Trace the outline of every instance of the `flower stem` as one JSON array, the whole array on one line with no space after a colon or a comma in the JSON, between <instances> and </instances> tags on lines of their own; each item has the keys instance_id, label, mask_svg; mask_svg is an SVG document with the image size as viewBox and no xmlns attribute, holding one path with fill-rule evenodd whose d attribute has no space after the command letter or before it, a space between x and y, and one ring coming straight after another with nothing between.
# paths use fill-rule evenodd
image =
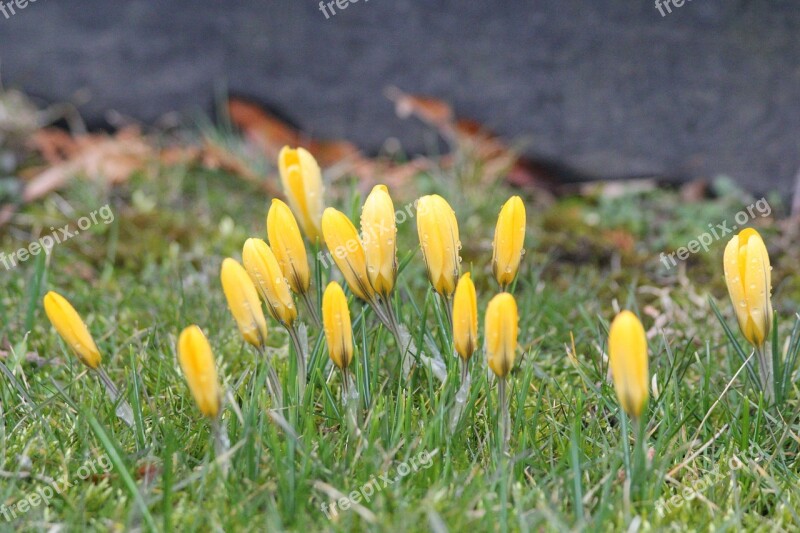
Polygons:
<instances>
[{"instance_id":1,"label":"flower stem","mask_svg":"<svg viewBox=\"0 0 800 533\"><path fill-rule=\"evenodd\" d=\"M134 417L132 409L129 403L123 398L121 396L118 389L103 368L98 367L96 371L98 377L105 387L108 395L112 403L116 403L116 415L130 427L134 428Z\"/></svg>"},{"instance_id":2,"label":"flower stem","mask_svg":"<svg viewBox=\"0 0 800 533\"><path fill-rule=\"evenodd\" d=\"M507 388L507 382L505 378L500 378L498 382L498 405L500 417L500 430L502 441L502 449L503 453L507 453L510 436L510 422L508 401Z\"/></svg>"},{"instance_id":3,"label":"flower stem","mask_svg":"<svg viewBox=\"0 0 800 533\"><path fill-rule=\"evenodd\" d=\"M771 404L774 398L774 392L773 367L771 353L769 355L766 342L763 346L754 347L758 361L761 390L768 405Z\"/></svg>"},{"instance_id":4,"label":"flower stem","mask_svg":"<svg viewBox=\"0 0 800 533\"><path fill-rule=\"evenodd\" d=\"M286 327L294 348L297 366L298 396L298 405L303 403L307 379L307 373L304 353L304 349L296 329L293 325Z\"/></svg>"},{"instance_id":5,"label":"flower stem","mask_svg":"<svg viewBox=\"0 0 800 533\"><path fill-rule=\"evenodd\" d=\"M314 324L318 329L322 327L322 325L319 314L317 308L314 304L308 291L301 293L301 298L311 317Z\"/></svg>"},{"instance_id":6,"label":"flower stem","mask_svg":"<svg viewBox=\"0 0 800 533\"><path fill-rule=\"evenodd\" d=\"M283 405L283 393L280 381L276 371L270 360L265 348L266 347L261 346L260 353L263 358L267 368L266 385L273 402L273 406L278 409L282 409Z\"/></svg>"}]
</instances>

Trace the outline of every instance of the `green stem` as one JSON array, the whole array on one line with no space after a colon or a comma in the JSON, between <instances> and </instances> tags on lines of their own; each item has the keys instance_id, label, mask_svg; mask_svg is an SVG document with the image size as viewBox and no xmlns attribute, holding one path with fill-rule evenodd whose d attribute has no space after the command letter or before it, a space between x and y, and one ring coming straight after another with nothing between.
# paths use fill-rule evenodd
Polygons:
<instances>
[{"instance_id":1,"label":"green stem","mask_svg":"<svg viewBox=\"0 0 800 533\"><path fill-rule=\"evenodd\" d=\"M298 396L298 405L302 404L304 397L307 379L306 366L303 347L296 329L293 324L292 326L286 326L294 348L297 366Z\"/></svg>"},{"instance_id":2,"label":"green stem","mask_svg":"<svg viewBox=\"0 0 800 533\"><path fill-rule=\"evenodd\" d=\"M498 404L500 419L500 431L502 442L502 452L507 453L510 437L510 422L508 401L507 388L507 382L505 378L500 378L498 382Z\"/></svg>"},{"instance_id":3,"label":"green stem","mask_svg":"<svg viewBox=\"0 0 800 533\"><path fill-rule=\"evenodd\" d=\"M301 298L304 304L309 313L314 324L318 329L322 327L322 325L319 314L316 307L313 303L309 291L301 293Z\"/></svg>"},{"instance_id":4,"label":"green stem","mask_svg":"<svg viewBox=\"0 0 800 533\"><path fill-rule=\"evenodd\" d=\"M263 345L260 351L267 368L266 384L273 403L274 407L280 410L283 406L283 396L282 387L276 371L270 360L265 348Z\"/></svg>"}]
</instances>

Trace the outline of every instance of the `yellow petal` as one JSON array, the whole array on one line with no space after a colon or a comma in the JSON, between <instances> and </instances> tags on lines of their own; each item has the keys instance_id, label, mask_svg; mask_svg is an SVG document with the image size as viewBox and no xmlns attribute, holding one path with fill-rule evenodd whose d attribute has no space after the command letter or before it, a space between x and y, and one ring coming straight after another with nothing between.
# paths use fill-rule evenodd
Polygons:
<instances>
[{"instance_id":1,"label":"yellow petal","mask_svg":"<svg viewBox=\"0 0 800 533\"><path fill-rule=\"evenodd\" d=\"M90 368L97 369L101 362L101 355L88 329L75 309L65 298L56 292L50 291L44 296L44 308L49 320L64 341L76 355L81 362Z\"/></svg>"},{"instance_id":2,"label":"yellow petal","mask_svg":"<svg viewBox=\"0 0 800 533\"><path fill-rule=\"evenodd\" d=\"M453 305L453 338L456 352L466 361L471 357L478 345L478 323L476 289L469 273L465 273L459 280L455 291Z\"/></svg>"},{"instance_id":3,"label":"yellow petal","mask_svg":"<svg viewBox=\"0 0 800 533\"><path fill-rule=\"evenodd\" d=\"M455 213L449 204L439 195L430 195L419 198L417 206L417 226L419 239L431 284L437 292L446 298L452 297L457 282L460 263L459 253L461 245L459 238L459 232Z\"/></svg>"},{"instance_id":4,"label":"yellow petal","mask_svg":"<svg viewBox=\"0 0 800 533\"><path fill-rule=\"evenodd\" d=\"M322 306L323 324L330 358L340 369L346 369L351 363L353 356L353 346L351 320L346 297L340 285L332 281L327 287L324 293Z\"/></svg>"},{"instance_id":5,"label":"yellow petal","mask_svg":"<svg viewBox=\"0 0 800 533\"><path fill-rule=\"evenodd\" d=\"M493 244L493 273L502 289L511 284L517 274L523 253L526 228L526 211L522 199L518 196L513 196L504 205L498 218Z\"/></svg>"},{"instance_id":6,"label":"yellow petal","mask_svg":"<svg viewBox=\"0 0 800 533\"><path fill-rule=\"evenodd\" d=\"M198 326L192 325L183 330L179 337L178 346L178 357L181 368L191 392L199 409L203 415L213 419L218 415L220 407L220 393L217 373L211 348L205 336Z\"/></svg>"},{"instance_id":7,"label":"yellow petal","mask_svg":"<svg viewBox=\"0 0 800 533\"><path fill-rule=\"evenodd\" d=\"M320 168L313 156L303 148L292 149L286 146L279 152L278 163L283 189L290 206L297 216L307 237L314 243L318 240L320 233L320 220L324 205L324 190Z\"/></svg>"},{"instance_id":8,"label":"yellow petal","mask_svg":"<svg viewBox=\"0 0 800 533\"><path fill-rule=\"evenodd\" d=\"M768 253L765 245L759 234L755 230L747 229L740 233L740 245L746 249L746 259L744 287L752 328L753 344L760 346L767 342L772 324L772 310L770 298L771 288L771 268Z\"/></svg>"},{"instance_id":9,"label":"yellow petal","mask_svg":"<svg viewBox=\"0 0 800 533\"><path fill-rule=\"evenodd\" d=\"M518 329L518 312L516 302L513 296L508 293L501 293L492 298L488 305L485 318L485 346L489 368L500 378L505 378L513 367L516 353Z\"/></svg>"},{"instance_id":10,"label":"yellow petal","mask_svg":"<svg viewBox=\"0 0 800 533\"><path fill-rule=\"evenodd\" d=\"M343 213L333 208L326 208L323 214L322 221L322 231L325 242L335 262L342 273L352 292L358 297L368 302L372 301L374 292L368 278L365 252L356 229L348 217Z\"/></svg>"},{"instance_id":11,"label":"yellow petal","mask_svg":"<svg viewBox=\"0 0 800 533\"><path fill-rule=\"evenodd\" d=\"M378 293L384 296L389 296L394 286L397 268L396 251L396 235L395 212L392 200L385 185L376 185L366 200L362 211L361 222L362 239L365 251L368 275L372 288Z\"/></svg>"},{"instance_id":12,"label":"yellow petal","mask_svg":"<svg viewBox=\"0 0 800 533\"><path fill-rule=\"evenodd\" d=\"M223 262L220 275L223 289L230 310L244 339L253 346L260 349L264 347L267 337L267 327L257 290L245 269L235 260L227 257Z\"/></svg>"},{"instance_id":13,"label":"yellow petal","mask_svg":"<svg viewBox=\"0 0 800 533\"><path fill-rule=\"evenodd\" d=\"M249 276L258 290L272 317L286 327L291 327L297 316L297 311L287 282L274 254L268 245L262 239L250 238L245 243L243 250L243 262Z\"/></svg>"},{"instance_id":14,"label":"yellow petal","mask_svg":"<svg viewBox=\"0 0 800 533\"><path fill-rule=\"evenodd\" d=\"M304 294L310 288L310 272L306 250L297 222L288 205L278 199L273 199L267 218L267 230L270 246L279 264L293 291L298 294Z\"/></svg>"},{"instance_id":15,"label":"yellow petal","mask_svg":"<svg viewBox=\"0 0 800 533\"><path fill-rule=\"evenodd\" d=\"M756 347L762 346L768 339L772 326L772 308L770 299L771 289L771 269L767 249L761 237L755 230L748 228L732 238L726 247L724 255L724 270L726 283L741 331L747 340Z\"/></svg>"},{"instance_id":16,"label":"yellow petal","mask_svg":"<svg viewBox=\"0 0 800 533\"><path fill-rule=\"evenodd\" d=\"M743 333L746 331L749 315L746 297L744 290L744 284L745 276L740 269L740 264L746 263L746 259L740 262L739 236L737 235L730 240L725 249L723 262L724 266L724 273L727 286L732 303L737 316L738 323Z\"/></svg>"},{"instance_id":17,"label":"yellow petal","mask_svg":"<svg viewBox=\"0 0 800 533\"><path fill-rule=\"evenodd\" d=\"M648 383L649 379L647 345L645 330L636 315L629 311L622 311L612 322L609 333L609 362L617 396L621 405L628 415L637 418L641 415L649 396Z\"/></svg>"}]
</instances>

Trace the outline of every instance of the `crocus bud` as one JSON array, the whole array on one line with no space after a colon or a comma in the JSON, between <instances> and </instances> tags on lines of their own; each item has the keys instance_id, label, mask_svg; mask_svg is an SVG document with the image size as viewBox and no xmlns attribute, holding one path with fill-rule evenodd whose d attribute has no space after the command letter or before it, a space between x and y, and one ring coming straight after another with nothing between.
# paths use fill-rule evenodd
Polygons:
<instances>
[{"instance_id":1,"label":"crocus bud","mask_svg":"<svg viewBox=\"0 0 800 533\"><path fill-rule=\"evenodd\" d=\"M396 234L395 213L392 200L385 185L376 185L367 198L363 207L361 218L362 241L365 251L368 277L372 287L377 293L383 296L389 296L394 286L397 270L396 247Z\"/></svg>"},{"instance_id":2,"label":"crocus bud","mask_svg":"<svg viewBox=\"0 0 800 533\"><path fill-rule=\"evenodd\" d=\"M297 216L306 235L312 242L317 241L320 235L320 220L324 206L323 201L324 191L320 168L313 156L303 148L292 149L286 146L279 152L278 163L284 192L292 209Z\"/></svg>"},{"instance_id":3,"label":"crocus bud","mask_svg":"<svg viewBox=\"0 0 800 533\"><path fill-rule=\"evenodd\" d=\"M353 345L351 321L347 300L341 286L336 282L330 282L324 293L322 304L323 323L330 359L341 369L346 369L352 361L353 355Z\"/></svg>"},{"instance_id":4,"label":"crocus bud","mask_svg":"<svg viewBox=\"0 0 800 533\"><path fill-rule=\"evenodd\" d=\"M449 204L439 195L430 195L419 198L417 206L417 226L419 238L430 281L434 289L442 296L449 299L453 294L457 283L460 261L459 251L461 246L455 213Z\"/></svg>"},{"instance_id":5,"label":"crocus bud","mask_svg":"<svg viewBox=\"0 0 800 533\"><path fill-rule=\"evenodd\" d=\"M526 230L526 212L524 204L519 196L513 196L504 204L499 215L494 235L492 267L494 276L502 289L506 288L516 277L524 250L523 248Z\"/></svg>"},{"instance_id":6,"label":"crocus bud","mask_svg":"<svg viewBox=\"0 0 800 533\"><path fill-rule=\"evenodd\" d=\"M201 329L197 325L192 325L183 330L179 337L178 344L178 357L181 368L191 392L199 409L203 415L211 419L217 418L220 408L220 391L217 373L211 348Z\"/></svg>"},{"instance_id":7,"label":"crocus bud","mask_svg":"<svg viewBox=\"0 0 800 533\"><path fill-rule=\"evenodd\" d=\"M374 293L367 274L366 256L356 228L345 214L333 208L326 208L323 214L322 221L322 231L325 242L335 262L342 273L348 285L354 294L363 300L371 302Z\"/></svg>"},{"instance_id":8,"label":"crocus bud","mask_svg":"<svg viewBox=\"0 0 800 533\"><path fill-rule=\"evenodd\" d=\"M273 199L267 218L267 230L270 246L286 279L295 293L300 294L307 292L310 286L310 271L305 246L296 220L289 207L279 199Z\"/></svg>"},{"instance_id":9,"label":"crocus bud","mask_svg":"<svg viewBox=\"0 0 800 533\"><path fill-rule=\"evenodd\" d=\"M297 317L297 311L287 282L276 258L269 246L262 239L250 238L245 243L243 250L243 262L248 274L261 295L272 317L286 327L291 326Z\"/></svg>"},{"instance_id":10,"label":"crocus bud","mask_svg":"<svg viewBox=\"0 0 800 533\"><path fill-rule=\"evenodd\" d=\"M235 259L227 258L223 261L220 276L224 294L231 312L245 341L255 347L260 349L264 347L267 337L267 326L258 293L251 279L244 268Z\"/></svg>"},{"instance_id":11,"label":"crocus bud","mask_svg":"<svg viewBox=\"0 0 800 533\"><path fill-rule=\"evenodd\" d=\"M101 362L101 355L87 327L71 304L63 296L50 290L44 297L44 308L49 320L64 341L83 364L92 369L98 369Z\"/></svg>"},{"instance_id":12,"label":"crocus bud","mask_svg":"<svg viewBox=\"0 0 800 533\"><path fill-rule=\"evenodd\" d=\"M740 328L745 338L755 347L761 347L767 342L772 327L773 315L771 303L771 268L767 249L760 235L753 229L747 228L731 239L724 252L724 273L730 297L735 310Z\"/></svg>"},{"instance_id":13,"label":"crocus bud","mask_svg":"<svg viewBox=\"0 0 800 533\"><path fill-rule=\"evenodd\" d=\"M621 406L630 417L637 418L641 415L648 399L648 365L647 342L644 328L635 314L626 310L617 315L610 326L609 337L609 363L617 396Z\"/></svg>"},{"instance_id":14,"label":"crocus bud","mask_svg":"<svg viewBox=\"0 0 800 533\"><path fill-rule=\"evenodd\" d=\"M474 284L469 273L464 273L459 280L455 292L453 306L453 337L456 352L466 361L471 357L478 345L478 321L476 292Z\"/></svg>"},{"instance_id":15,"label":"crocus bud","mask_svg":"<svg viewBox=\"0 0 800 533\"><path fill-rule=\"evenodd\" d=\"M485 317L485 346L489 367L500 378L505 378L513 367L516 354L518 330L518 314L516 302L513 296L508 293L501 293L492 298L488 305Z\"/></svg>"}]
</instances>

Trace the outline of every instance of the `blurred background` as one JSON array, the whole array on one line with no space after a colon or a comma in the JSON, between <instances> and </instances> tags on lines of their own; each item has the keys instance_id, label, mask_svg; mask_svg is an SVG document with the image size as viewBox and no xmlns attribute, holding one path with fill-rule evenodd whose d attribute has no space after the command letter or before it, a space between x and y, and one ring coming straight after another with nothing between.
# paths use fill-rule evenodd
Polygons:
<instances>
[{"instance_id":1,"label":"blurred background","mask_svg":"<svg viewBox=\"0 0 800 533\"><path fill-rule=\"evenodd\" d=\"M66 3L40 0L0 12L0 77L5 91L20 90L39 111L38 123L70 118L73 107L91 129L113 129L136 121L146 127L163 126L215 112L221 97L234 94L254 103L307 140L337 140L346 152L432 154L443 149L437 120L450 112L466 125L496 134L527 157L529 172L517 180L541 179L564 183L596 179L650 177L667 182L686 182L725 175L753 193L776 193L789 199L800 164L800 10L792 0L687 0L679 8L673 0L659 8L650 0L562 0L489 2L382 0L341 0L322 6L315 0L261 1L174 0L167 2L87 0ZM20 102L6 98L0 112L0 134L8 139L18 125ZM411 104L400 99L408 94L422 97ZM406 120L397 113L421 116L422 120Z\"/></svg>"}]
</instances>

